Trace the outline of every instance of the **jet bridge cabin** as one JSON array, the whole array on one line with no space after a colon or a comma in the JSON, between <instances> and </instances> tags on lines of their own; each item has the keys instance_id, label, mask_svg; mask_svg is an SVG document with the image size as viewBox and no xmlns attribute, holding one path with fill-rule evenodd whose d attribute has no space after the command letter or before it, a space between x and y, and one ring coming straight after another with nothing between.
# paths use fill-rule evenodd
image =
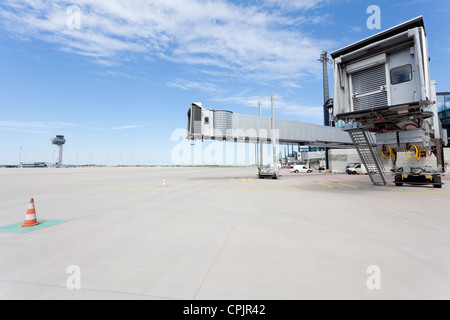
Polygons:
<instances>
[{"instance_id":1,"label":"jet bridge cabin","mask_svg":"<svg viewBox=\"0 0 450 320\"><path fill-rule=\"evenodd\" d=\"M447 132L443 129L437 113L435 82L430 80L429 55L424 21L421 16L331 53L334 63L334 95L333 115L336 120L341 120L352 126L348 131L351 136L371 132L375 135L375 144L385 159L391 158L395 169L398 152L406 152L408 158L413 158L419 161L424 152L435 154L437 161L437 172L443 172L442 146L447 143ZM406 168L400 168L403 175Z\"/></svg>"},{"instance_id":2,"label":"jet bridge cabin","mask_svg":"<svg viewBox=\"0 0 450 320\"><path fill-rule=\"evenodd\" d=\"M357 115L401 105L405 111L413 111L419 106L427 106L431 104L431 84L429 70L429 62L428 49L423 19L420 17L415 19L334 52L330 55L334 58L335 80L334 114L340 119L360 119Z\"/></svg>"}]
</instances>

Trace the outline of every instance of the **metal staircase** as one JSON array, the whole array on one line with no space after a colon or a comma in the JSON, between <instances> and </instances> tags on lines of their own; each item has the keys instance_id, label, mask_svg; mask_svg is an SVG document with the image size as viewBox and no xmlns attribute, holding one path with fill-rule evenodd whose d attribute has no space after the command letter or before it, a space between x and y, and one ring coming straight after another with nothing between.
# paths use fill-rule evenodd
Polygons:
<instances>
[{"instance_id":1,"label":"metal staircase","mask_svg":"<svg viewBox=\"0 0 450 320\"><path fill-rule=\"evenodd\" d=\"M386 185L385 173L385 169L380 156L377 150L377 146L374 140L373 136L369 131L359 128L346 129L349 134L368 173L374 185Z\"/></svg>"}]
</instances>

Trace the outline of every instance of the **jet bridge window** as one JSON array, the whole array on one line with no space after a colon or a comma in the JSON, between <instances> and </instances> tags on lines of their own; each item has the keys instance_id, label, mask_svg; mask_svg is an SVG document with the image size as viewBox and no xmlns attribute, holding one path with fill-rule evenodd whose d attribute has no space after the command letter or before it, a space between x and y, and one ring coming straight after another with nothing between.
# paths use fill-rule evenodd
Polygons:
<instances>
[{"instance_id":1,"label":"jet bridge window","mask_svg":"<svg viewBox=\"0 0 450 320\"><path fill-rule=\"evenodd\" d=\"M410 64L402 66L395 68L391 69L391 84L394 85L406 82L411 81L413 77L412 72L412 67Z\"/></svg>"},{"instance_id":2,"label":"jet bridge window","mask_svg":"<svg viewBox=\"0 0 450 320\"><path fill-rule=\"evenodd\" d=\"M209 117L205 117L204 120L204 124L209 124Z\"/></svg>"}]
</instances>

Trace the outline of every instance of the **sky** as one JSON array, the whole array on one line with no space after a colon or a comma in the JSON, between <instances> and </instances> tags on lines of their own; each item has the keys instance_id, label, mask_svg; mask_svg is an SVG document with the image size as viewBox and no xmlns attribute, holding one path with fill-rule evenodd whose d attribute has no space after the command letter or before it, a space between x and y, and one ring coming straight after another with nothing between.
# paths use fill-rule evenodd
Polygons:
<instances>
[{"instance_id":1,"label":"sky","mask_svg":"<svg viewBox=\"0 0 450 320\"><path fill-rule=\"evenodd\" d=\"M20 162L54 162L55 148L49 140L57 135L65 135L64 164L152 165L173 163L173 151L182 139L173 133L186 128L187 112L192 102L203 102L205 108L229 110L241 114L258 115L258 101L262 102L265 116L271 116L270 97L275 96L276 118L323 124L323 105L322 67L318 59L323 50L330 52L421 15L425 22L431 59L431 78L437 80L437 92L450 92L450 25L448 1L440 0L393 1L323 0L108 0L51 1L47 0L1 0L0 5L0 164L16 164ZM367 22L374 12L367 9L373 5L380 7L381 29L369 28ZM331 64L329 70L331 96L333 72Z\"/></svg>"}]
</instances>

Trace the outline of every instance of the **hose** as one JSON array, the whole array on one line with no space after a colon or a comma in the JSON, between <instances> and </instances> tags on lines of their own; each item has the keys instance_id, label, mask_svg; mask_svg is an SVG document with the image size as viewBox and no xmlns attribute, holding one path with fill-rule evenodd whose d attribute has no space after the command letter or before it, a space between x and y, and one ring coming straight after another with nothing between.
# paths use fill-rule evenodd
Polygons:
<instances>
[{"instance_id":1,"label":"hose","mask_svg":"<svg viewBox=\"0 0 450 320\"><path fill-rule=\"evenodd\" d=\"M416 146L415 145L411 145L408 149L408 147L405 147L405 151L408 158L416 158L418 162L419 160L420 162L421 152L420 154L420 149ZM408 153L409 149L411 149L411 147L414 147L416 152L414 156L410 156Z\"/></svg>"},{"instance_id":2,"label":"hose","mask_svg":"<svg viewBox=\"0 0 450 320\"><path fill-rule=\"evenodd\" d=\"M392 149L388 146L387 146L384 148L382 150L382 155L384 159L389 159L392 155L393 157ZM386 156L384 152L384 149L387 148L388 148L389 152L389 156Z\"/></svg>"}]
</instances>

